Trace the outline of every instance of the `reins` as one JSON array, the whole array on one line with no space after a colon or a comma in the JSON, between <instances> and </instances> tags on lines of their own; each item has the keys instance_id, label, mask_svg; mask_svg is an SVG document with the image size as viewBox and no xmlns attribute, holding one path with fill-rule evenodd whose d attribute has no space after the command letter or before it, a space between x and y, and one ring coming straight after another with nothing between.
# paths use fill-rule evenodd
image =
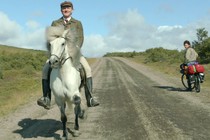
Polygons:
<instances>
[{"instance_id":1,"label":"reins","mask_svg":"<svg viewBox=\"0 0 210 140\"><path fill-rule=\"evenodd\" d=\"M65 59L64 60L62 64L61 62L61 67L68 59L72 59L71 55L70 57L69 57Z\"/></svg>"}]
</instances>

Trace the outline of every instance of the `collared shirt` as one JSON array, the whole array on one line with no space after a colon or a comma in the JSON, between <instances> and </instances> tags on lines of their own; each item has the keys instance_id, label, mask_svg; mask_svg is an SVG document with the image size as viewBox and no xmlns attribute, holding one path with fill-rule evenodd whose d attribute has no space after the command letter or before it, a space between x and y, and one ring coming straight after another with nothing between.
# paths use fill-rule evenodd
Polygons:
<instances>
[{"instance_id":1,"label":"collared shirt","mask_svg":"<svg viewBox=\"0 0 210 140\"><path fill-rule=\"evenodd\" d=\"M64 18L63 16L63 18L65 25L67 20L69 22L71 20L71 16L67 18Z\"/></svg>"}]
</instances>

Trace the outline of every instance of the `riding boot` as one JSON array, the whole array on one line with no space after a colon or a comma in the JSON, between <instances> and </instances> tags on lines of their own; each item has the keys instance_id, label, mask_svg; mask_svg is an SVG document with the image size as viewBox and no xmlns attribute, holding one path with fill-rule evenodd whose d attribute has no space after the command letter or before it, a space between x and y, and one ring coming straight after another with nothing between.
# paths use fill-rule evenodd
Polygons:
<instances>
[{"instance_id":1,"label":"riding boot","mask_svg":"<svg viewBox=\"0 0 210 140\"><path fill-rule=\"evenodd\" d=\"M49 80L45 79L42 79L42 85L43 97L41 97L41 98L37 100L37 104L45 108L46 109L50 109L51 94L51 88L50 90Z\"/></svg>"},{"instance_id":2,"label":"riding boot","mask_svg":"<svg viewBox=\"0 0 210 140\"><path fill-rule=\"evenodd\" d=\"M92 77L91 77L87 78L87 79L85 87L85 94L87 102L87 106L90 107L98 106L100 104L98 102L93 99L91 94L92 92Z\"/></svg>"}]
</instances>

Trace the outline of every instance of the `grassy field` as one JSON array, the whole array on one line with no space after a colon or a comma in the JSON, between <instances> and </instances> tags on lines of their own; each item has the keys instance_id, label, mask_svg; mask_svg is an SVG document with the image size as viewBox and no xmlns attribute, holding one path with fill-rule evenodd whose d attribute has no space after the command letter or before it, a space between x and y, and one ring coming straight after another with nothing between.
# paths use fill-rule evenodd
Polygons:
<instances>
[{"instance_id":1,"label":"grassy field","mask_svg":"<svg viewBox=\"0 0 210 140\"><path fill-rule=\"evenodd\" d=\"M17 48L8 46L4 46L0 45L0 117L8 114L9 113L14 111L20 107L24 104L32 101L35 102L42 95L41 86L41 80L42 68L47 58L47 53L44 51L40 51L28 49ZM145 63L145 58L141 55L131 58L127 58L133 61L143 64L152 68L156 71L159 71L172 76L179 77L182 75L179 72L179 65L181 64L175 63L167 63L155 62ZM210 84L210 64L204 65L206 70L205 75L205 81L202 85L206 87ZM97 60L97 58L87 58L90 65L94 64Z\"/></svg>"},{"instance_id":2,"label":"grassy field","mask_svg":"<svg viewBox=\"0 0 210 140\"><path fill-rule=\"evenodd\" d=\"M9 113L14 111L16 109L21 105L25 104L25 103L29 102L30 99L36 96L38 97L38 94L42 94L38 92L37 93L38 89L41 93L40 88L41 90L40 84L40 80L41 74L39 73L33 74L35 75L27 76L25 75L20 71L11 70L4 73L6 78L0 80L0 116L5 115Z\"/></svg>"},{"instance_id":3,"label":"grassy field","mask_svg":"<svg viewBox=\"0 0 210 140\"><path fill-rule=\"evenodd\" d=\"M169 75L172 76L176 77L180 77L181 76L180 71L180 67L179 69L180 64L178 63L170 63L162 62L164 63L159 62L147 63L144 62L145 58L142 56L136 56L132 58L128 58L129 60L139 63L143 64L150 67L156 71L159 71ZM202 86L207 87L209 86L210 82L210 64L206 64L208 65L204 65L205 69L205 81L202 85Z\"/></svg>"},{"instance_id":4,"label":"grassy field","mask_svg":"<svg viewBox=\"0 0 210 140\"><path fill-rule=\"evenodd\" d=\"M44 62L45 54L46 53L42 51L38 51L27 49L18 48L7 46L2 46L1 44L0 49L0 68L2 76L0 79L0 116L3 116L11 112L12 112L22 105L30 101L31 101L32 98L37 97L41 95L40 91L41 87L40 88L41 76L41 71L39 71L41 66L35 70L30 64L31 59L26 58L24 59L23 55L28 55L32 58L36 58L38 56L36 55L43 55L43 62L39 59L39 63L45 63ZM20 69L17 65L21 65Z\"/></svg>"},{"instance_id":5,"label":"grassy field","mask_svg":"<svg viewBox=\"0 0 210 140\"><path fill-rule=\"evenodd\" d=\"M4 46L0 45L0 72L3 76L0 79L0 117L1 117L8 114L9 113L14 111L26 103L33 101L34 103L41 95L42 97L41 76L42 72L42 68L44 64L47 59L47 53L44 51L40 51L28 49L17 48L8 46ZM87 58L88 62L91 64L96 63L94 62L98 60L94 58Z\"/></svg>"}]
</instances>

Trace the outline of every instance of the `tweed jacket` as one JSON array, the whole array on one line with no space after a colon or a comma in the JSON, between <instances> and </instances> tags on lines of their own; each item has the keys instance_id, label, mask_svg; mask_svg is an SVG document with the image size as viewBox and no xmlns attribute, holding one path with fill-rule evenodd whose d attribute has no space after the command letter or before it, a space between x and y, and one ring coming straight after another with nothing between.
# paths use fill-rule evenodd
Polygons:
<instances>
[{"instance_id":1,"label":"tweed jacket","mask_svg":"<svg viewBox=\"0 0 210 140\"><path fill-rule=\"evenodd\" d=\"M77 30L78 36L78 45L81 49L84 40L83 29L81 22L71 17L70 21L67 21L69 22L65 24L62 16L61 18L52 22L51 26L64 26L65 29L70 29L70 28L72 29L73 28Z\"/></svg>"}]
</instances>

